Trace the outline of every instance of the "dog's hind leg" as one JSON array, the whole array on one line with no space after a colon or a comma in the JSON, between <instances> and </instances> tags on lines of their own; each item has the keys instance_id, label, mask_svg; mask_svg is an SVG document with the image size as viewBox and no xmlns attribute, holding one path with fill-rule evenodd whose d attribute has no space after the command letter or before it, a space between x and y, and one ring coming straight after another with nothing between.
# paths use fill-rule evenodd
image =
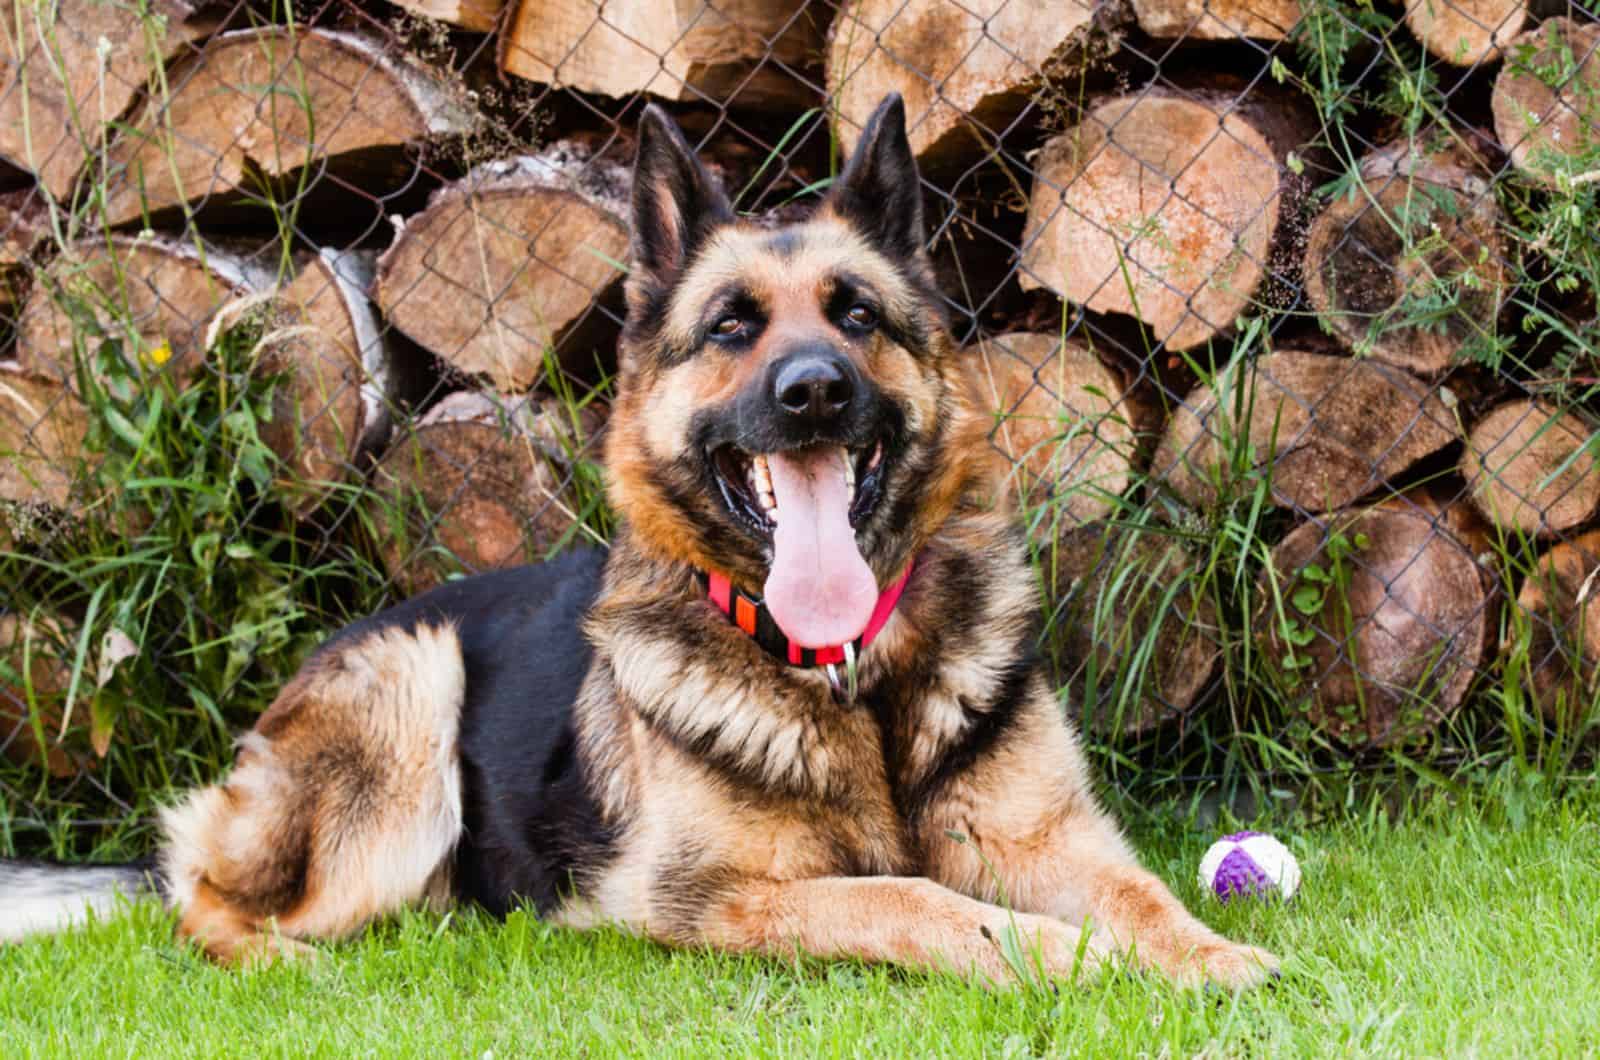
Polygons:
<instances>
[{"instance_id":1,"label":"dog's hind leg","mask_svg":"<svg viewBox=\"0 0 1600 1060\"><path fill-rule=\"evenodd\" d=\"M465 681L459 645L452 629L423 627L383 629L326 647L300 672L242 741L234 769L225 782L192 793L162 814L164 885L180 916L180 934L198 940L212 957L228 963L263 959L304 949L299 940L338 938L406 905L442 902L447 896L450 858L463 826L456 742Z\"/></svg>"}]
</instances>

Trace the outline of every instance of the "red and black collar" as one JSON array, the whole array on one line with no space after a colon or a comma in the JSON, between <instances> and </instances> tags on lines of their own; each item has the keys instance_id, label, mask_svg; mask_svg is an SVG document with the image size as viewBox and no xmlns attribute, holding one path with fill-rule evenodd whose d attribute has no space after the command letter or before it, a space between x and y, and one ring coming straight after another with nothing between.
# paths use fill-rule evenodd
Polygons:
<instances>
[{"instance_id":1,"label":"red and black collar","mask_svg":"<svg viewBox=\"0 0 1600 1060\"><path fill-rule=\"evenodd\" d=\"M891 585L881 592L866 629L851 644L809 648L790 640L778 626L761 598L753 596L733 585L727 576L716 572L696 571L697 578L712 605L768 653L792 666L804 668L826 667L835 693L848 701L854 700L856 660L878 635L887 623L899 601L915 565L914 560Z\"/></svg>"}]
</instances>

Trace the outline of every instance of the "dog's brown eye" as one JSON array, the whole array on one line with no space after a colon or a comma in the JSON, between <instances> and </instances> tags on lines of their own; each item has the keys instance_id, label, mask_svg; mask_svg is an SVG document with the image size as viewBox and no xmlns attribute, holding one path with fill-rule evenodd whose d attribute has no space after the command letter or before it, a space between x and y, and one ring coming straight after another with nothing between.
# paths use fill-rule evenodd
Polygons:
<instances>
[{"instance_id":1,"label":"dog's brown eye","mask_svg":"<svg viewBox=\"0 0 1600 1060\"><path fill-rule=\"evenodd\" d=\"M712 334L719 338L732 338L742 334L745 328L745 321L738 316L730 314L717 320L712 329Z\"/></svg>"},{"instance_id":2,"label":"dog's brown eye","mask_svg":"<svg viewBox=\"0 0 1600 1060\"><path fill-rule=\"evenodd\" d=\"M877 314L870 306L858 303L850 308L845 315L847 322L851 325L858 328L868 328L873 326L878 320Z\"/></svg>"}]
</instances>

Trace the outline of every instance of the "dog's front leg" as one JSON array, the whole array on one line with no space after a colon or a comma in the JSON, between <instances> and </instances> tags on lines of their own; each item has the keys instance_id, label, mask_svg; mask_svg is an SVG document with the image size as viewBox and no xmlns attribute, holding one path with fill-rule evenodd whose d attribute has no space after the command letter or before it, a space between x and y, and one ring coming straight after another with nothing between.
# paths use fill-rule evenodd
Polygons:
<instances>
[{"instance_id":1,"label":"dog's front leg","mask_svg":"<svg viewBox=\"0 0 1600 1060\"><path fill-rule=\"evenodd\" d=\"M1254 985L1277 971L1277 958L1264 950L1230 941L1194 917L1160 879L1140 866L1134 853L1093 796L1084 759L1056 703L1045 693L1032 698L985 756L939 789L918 814L918 833L932 877L951 888L982 899L1002 899L1014 909L1059 918L1077 927L1087 924L1141 964L1159 969L1181 983L1210 982L1232 988Z\"/></svg>"},{"instance_id":2,"label":"dog's front leg","mask_svg":"<svg viewBox=\"0 0 1600 1060\"><path fill-rule=\"evenodd\" d=\"M1041 970L1048 979L1066 980L1097 969L1105 953L1103 946L1057 918L1008 912L919 877L830 877L791 881L749 879L732 883L695 926L695 940L721 948L781 955L795 952L826 958L850 958L979 977L996 986L1015 982L1019 971L1012 964L1020 956L1032 974ZM1017 946L1007 945L1013 931Z\"/></svg>"},{"instance_id":3,"label":"dog's front leg","mask_svg":"<svg viewBox=\"0 0 1600 1060\"><path fill-rule=\"evenodd\" d=\"M1207 982L1234 989L1252 986L1277 973L1278 959L1265 950L1228 940L1195 917L1160 879L1140 865L1096 807L1088 806L1064 819L1055 834L1049 855L1019 870L1037 876L1035 886L1043 901L1043 911L1075 924L1091 923L1119 948L1129 951L1142 965L1158 968L1183 985Z\"/></svg>"}]
</instances>

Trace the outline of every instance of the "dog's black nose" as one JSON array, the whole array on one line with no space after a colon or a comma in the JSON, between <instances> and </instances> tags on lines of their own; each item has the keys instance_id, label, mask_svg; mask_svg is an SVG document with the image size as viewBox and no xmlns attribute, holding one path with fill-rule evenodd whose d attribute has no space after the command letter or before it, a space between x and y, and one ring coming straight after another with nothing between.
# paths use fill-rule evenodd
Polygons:
<instances>
[{"instance_id":1,"label":"dog's black nose","mask_svg":"<svg viewBox=\"0 0 1600 1060\"><path fill-rule=\"evenodd\" d=\"M800 350L776 362L772 374L772 394L777 407L786 417L819 425L839 418L848 408L858 389L854 366L847 357L834 350Z\"/></svg>"}]
</instances>

